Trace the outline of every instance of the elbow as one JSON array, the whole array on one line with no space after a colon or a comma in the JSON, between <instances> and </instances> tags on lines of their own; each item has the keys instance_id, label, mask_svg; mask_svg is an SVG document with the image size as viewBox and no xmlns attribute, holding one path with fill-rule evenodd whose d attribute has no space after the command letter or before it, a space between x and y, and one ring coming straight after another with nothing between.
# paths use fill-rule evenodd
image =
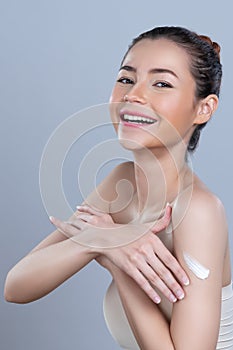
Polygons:
<instances>
[{"instance_id":1,"label":"elbow","mask_svg":"<svg viewBox=\"0 0 233 350\"><path fill-rule=\"evenodd\" d=\"M13 287L9 277L9 273L6 278L4 289L4 298L6 302L15 303L17 303L17 299L15 294L14 291L14 287Z\"/></svg>"},{"instance_id":2,"label":"elbow","mask_svg":"<svg viewBox=\"0 0 233 350\"><path fill-rule=\"evenodd\" d=\"M4 292L4 298L6 302L13 302L11 303L15 302L14 299L14 293L12 293L13 291L11 286L10 275L10 271L7 276L5 281Z\"/></svg>"},{"instance_id":3,"label":"elbow","mask_svg":"<svg viewBox=\"0 0 233 350\"><path fill-rule=\"evenodd\" d=\"M12 294L11 288L10 288L6 285L5 284L4 293L4 298L6 302L13 303L18 303L16 296L15 296L13 292Z\"/></svg>"},{"instance_id":4,"label":"elbow","mask_svg":"<svg viewBox=\"0 0 233 350\"><path fill-rule=\"evenodd\" d=\"M4 288L4 297L5 301L11 303L15 303L22 304L27 303L21 295L19 286L17 286L17 284L15 280L11 274L11 270L7 275Z\"/></svg>"},{"instance_id":5,"label":"elbow","mask_svg":"<svg viewBox=\"0 0 233 350\"><path fill-rule=\"evenodd\" d=\"M4 298L6 302L18 304L26 304L32 301L30 300L23 300L25 299L18 297L20 296L15 295L15 293L11 293L10 291L6 290L4 290Z\"/></svg>"},{"instance_id":6,"label":"elbow","mask_svg":"<svg viewBox=\"0 0 233 350\"><path fill-rule=\"evenodd\" d=\"M25 304L30 302L28 301L24 301L19 299L13 295L12 295L8 293L4 293L4 298L6 302L18 304Z\"/></svg>"},{"instance_id":7,"label":"elbow","mask_svg":"<svg viewBox=\"0 0 233 350\"><path fill-rule=\"evenodd\" d=\"M5 287L4 294L4 298L6 302L13 303L18 303L18 302L14 295L10 293L10 291L6 288Z\"/></svg>"}]
</instances>

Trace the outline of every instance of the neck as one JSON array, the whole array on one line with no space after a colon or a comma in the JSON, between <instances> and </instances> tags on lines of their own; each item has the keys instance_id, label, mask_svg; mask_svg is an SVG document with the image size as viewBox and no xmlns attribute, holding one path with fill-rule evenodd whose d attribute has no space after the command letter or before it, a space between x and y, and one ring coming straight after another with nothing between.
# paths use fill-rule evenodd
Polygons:
<instances>
[{"instance_id":1,"label":"neck","mask_svg":"<svg viewBox=\"0 0 233 350\"><path fill-rule=\"evenodd\" d=\"M135 166L135 174L136 192L138 204L138 211L141 215L146 212L148 214L154 215L162 211L167 202L171 203L175 200L179 193L184 187L184 183L183 179L189 168L185 160L186 148L183 143L179 143L168 150L167 148L153 149L148 150L148 149L133 150Z\"/></svg>"}]
</instances>

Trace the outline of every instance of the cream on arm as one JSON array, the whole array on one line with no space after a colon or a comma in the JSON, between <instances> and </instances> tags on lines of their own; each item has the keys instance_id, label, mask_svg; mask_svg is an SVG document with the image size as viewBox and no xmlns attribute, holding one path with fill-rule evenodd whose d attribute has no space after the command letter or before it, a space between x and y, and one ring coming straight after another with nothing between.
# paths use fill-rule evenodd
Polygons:
<instances>
[{"instance_id":1,"label":"cream on arm","mask_svg":"<svg viewBox=\"0 0 233 350\"><path fill-rule=\"evenodd\" d=\"M219 332L221 309L221 294L223 279L224 262L227 250L228 232L224 208L220 200L210 193L199 191L194 194L188 211L183 220L174 233L174 251L180 263L189 274L191 283L189 288L186 291L186 297L181 302L174 305L172 314L170 330L172 339L177 349L184 349L215 350Z\"/></svg>"},{"instance_id":2,"label":"cream on arm","mask_svg":"<svg viewBox=\"0 0 233 350\"><path fill-rule=\"evenodd\" d=\"M119 270L113 267L112 273L127 317L138 344L142 350L197 350L215 350L218 337L220 320L221 304L221 294L224 260L227 243L227 228L224 210L219 200L209 193L202 192L194 194L188 210L185 216L174 232L174 253L181 265L189 275L191 283L185 290L185 295L184 299L173 304L173 310L171 316L171 322L166 319L159 307L153 304L142 290L127 276ZM203 267L203 274L195 273L185 258L186 253Z\"/></svg>"}]
</instances>

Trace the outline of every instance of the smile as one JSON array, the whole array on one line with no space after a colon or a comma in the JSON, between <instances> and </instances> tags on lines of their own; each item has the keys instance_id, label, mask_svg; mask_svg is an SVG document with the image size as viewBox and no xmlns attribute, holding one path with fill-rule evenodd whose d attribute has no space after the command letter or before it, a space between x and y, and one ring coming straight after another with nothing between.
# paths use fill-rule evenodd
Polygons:
<instances>
[{"instance_id":1,"label":"smile","mask_svg":"<svg viewBox=\"0 0 233 350\"><path fill-rule=\"evenodd\" d=\"M121 117L121 120L126 122L140 124L154 124L157 120L150 118L142 116L126 114L123 114L119 117Z\"/></svg>"}]
</instances>

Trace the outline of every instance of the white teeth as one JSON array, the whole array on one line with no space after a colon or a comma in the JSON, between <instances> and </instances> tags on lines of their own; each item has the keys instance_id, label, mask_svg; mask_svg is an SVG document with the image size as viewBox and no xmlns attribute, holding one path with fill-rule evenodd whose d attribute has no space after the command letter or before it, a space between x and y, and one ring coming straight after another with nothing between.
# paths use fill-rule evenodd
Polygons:
<instances>
[{"instance_id":1,"label":"white teeth","mask_svg":"<svg viewBox=\"0 0 233 350\"><path fill-rule=\"evenodd\" d=\"M144 123L149 123L151 124L155 122L157 120L152 119L139 116L130 115L126 114L124 114L123 117L124 120L127 121L132 121Z\"/></svg>"}]
</instances>

